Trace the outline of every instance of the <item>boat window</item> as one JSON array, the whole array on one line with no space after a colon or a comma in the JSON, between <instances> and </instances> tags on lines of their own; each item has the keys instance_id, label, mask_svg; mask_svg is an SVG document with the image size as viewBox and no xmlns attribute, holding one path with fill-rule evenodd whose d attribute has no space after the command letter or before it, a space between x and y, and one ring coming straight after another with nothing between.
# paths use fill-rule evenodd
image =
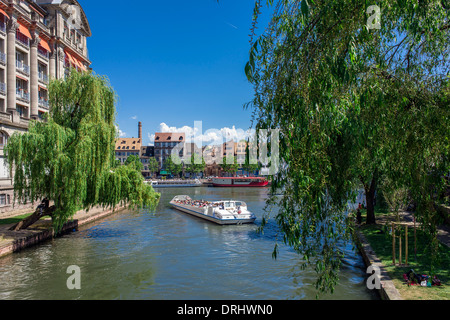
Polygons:
<instances>
[{"instance_id":1,"label":"boat window","mask_svg":"<svg viewBox=\"0 0 450 320\"><path fill-rule=\"evenodd\" d=\"M224 205L225 208L231 208L232 207L232 203L230 202L225 202Z\"/></svg>"}]
</instances>

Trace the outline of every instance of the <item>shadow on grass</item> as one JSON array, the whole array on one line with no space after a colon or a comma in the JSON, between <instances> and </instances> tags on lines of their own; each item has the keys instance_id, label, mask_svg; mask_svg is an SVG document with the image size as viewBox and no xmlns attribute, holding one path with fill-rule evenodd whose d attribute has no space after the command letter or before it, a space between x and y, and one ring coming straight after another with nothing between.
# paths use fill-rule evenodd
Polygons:
<instances>
[{"instance_id":1,"label":"shadow on grass","mask_svg":"<svg viewBox=\"0 0 450 320\"><path fill-rule=\"evenodd\" d=\"M33 213L28 213L23 215L11 217L10 218L0 219L0 225L14 224L19 222L31 215Z\"/></svg>"},{"instance_id":2,"label":"shadow on grass","mask_svg":"<svg viewBox=\"0 0 450 320\"><path fill-rule=\"evenodd\" d=\"M408 287L402 276L412 269L418 274L432 275L430 248L429 249L430 240L421 230L417 229L416 236L416 240L417 246L415 247L414 231L409 227L408 238L408 263L406 264L404 235L402 243L402 261L403 265L398 265L399 259L399 242L396 238L396 261L397 265L393 266L392 255L392 239L390 235L386 233L382 225L377 225L362 225L360 230L362 231L379 259L381 259L385 268L394 280L396 280L396 285L402 288L402 296L405 295L412 299L450 299L450 248L443 244L439 243L438 254L438 259L437 263L434 267L434 274L441 280L442 286L434 286L430 288L417 286L417 285Z\"/></svg>"}]
</instances>

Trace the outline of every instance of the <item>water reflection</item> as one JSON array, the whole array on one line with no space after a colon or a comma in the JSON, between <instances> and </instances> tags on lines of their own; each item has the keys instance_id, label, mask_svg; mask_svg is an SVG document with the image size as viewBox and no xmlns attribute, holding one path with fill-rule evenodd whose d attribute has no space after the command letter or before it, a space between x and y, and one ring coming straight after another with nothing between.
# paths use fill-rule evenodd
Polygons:
<instances>
[{"instance_id":1,"label":"water reflection","mask_svg":"<svg viewBox=\"0 0 450 320\"><path fill-rule=\"evenodd\" d=\"M121 212L77 232L0 259L0 299L221 299L314 299L316 292L313 286L315 274L312 270L301 270L302 260L291 248L281 245L277 260L272 259L272 252L278 235L275 222L270 220L263 233L256 233L262 216L266 191L261 189L193 188L189 189L161 189L162 196L156 212ZM167 205L175 194L188 194L192 197L213 200L234 198L245 201L258 218L255 225L219 226L172 209ZM334 295L324 298L343 299L371 299L375 297L365 287L365 277L362 259L346 247L346 257L340 274L341 281ZM81 270L81 290L68 290L66 286L67 275L66 270L69 265L78 265Z\"/></svg>"}]
</instances>

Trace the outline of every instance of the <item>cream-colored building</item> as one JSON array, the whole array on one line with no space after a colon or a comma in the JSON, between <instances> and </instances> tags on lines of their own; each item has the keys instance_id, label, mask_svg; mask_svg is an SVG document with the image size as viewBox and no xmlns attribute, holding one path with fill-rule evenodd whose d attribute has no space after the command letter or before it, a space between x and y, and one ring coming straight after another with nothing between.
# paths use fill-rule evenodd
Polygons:
<instances>
[{"instance_id":1,"label":"cream-colored building","mask_svg":"<svg viewBox=\"0 0 450 320\"><path fill-rule=\"evenodd\" d=\"M43 115L49 111L48 96L48 81L53 78L60 79L65 77L72 67L86 72L91 64L89 60L86 39L91 36L90 26L82 8L77 0L0 0L0 214L11 210L13 198L12 175L6 164L3 149L11 135L15 132L26 132L30 119L41 119Z\"/></svg>"}]
</instances>

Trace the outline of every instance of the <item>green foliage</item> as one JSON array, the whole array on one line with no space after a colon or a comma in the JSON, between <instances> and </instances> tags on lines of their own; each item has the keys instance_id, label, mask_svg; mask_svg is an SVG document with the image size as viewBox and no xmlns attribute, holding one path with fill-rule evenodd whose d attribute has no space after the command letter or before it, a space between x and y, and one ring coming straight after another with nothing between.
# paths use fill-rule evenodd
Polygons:
<instances>
[{"instance_id":1,"label":"green foliage","mask_svg":"<svg viewBox=\"0 0 450 320\"><path fill-rule=\"evenodd\" d=\"M59 230L63 224L81 208L86 210L94 206L114 207L122 200L134 206L144 206L153 207L158 203L159 195L149 186L144 184L142 174L131 166L116 166L114 155L115 127L115 105L116 97L106 78L100 76L72 71L69 77L64 80L52 80L49 85L49 94L50 112L46 122L30 121L29 131L23 134L15 133L9 140L6 149L8 163L14 170L14 184L15 196L22 202L42 200L46 198L54 202L55 210L52 215L54 229Z\"/></svg>"},{"instance_id":2,"label":"green foliage","mask_svg":"<svg viewBox=\"0 0 450 320\"><path fill-rule=\"evenodd\" d=\"M138 155L131 155L126 159L125 164L126 165L131 165L135 170L139 171L139 172L143 170L144 168L143 164L142 164Z\"/></svg>"},{"instance_id":3,"label":"green foliage","mask_svg":"<svg viewBox=\"0 0 450 320\"><path fill-rule=\"evenodd\" d=\"M238 163L237 162L237 157L231 155L227 155L223 160L223 163L221 164L220 165L222 169L226 172L234 174L238 171L239 167Z\"/></svg>"},{"instance_id":4,"label":"green foliage","mask_svg":"<svg viewBox=\"0 0 450 320\"><path fill-rule=\"evenodd\" d=\"M169 172L173 175L179 175L182 171L183 167L181 163L178 164L176 163L172 160L172 156L168 156L164 162L164 166L165 170Z\"/></svg>"},{"instance_id":5,"label":"green foliage","mask_svg":"<svg viewBox=\"0 0 450 320\"><path fill-rule=\"evenodd\" d=\"M190 164L187 164L186 167L186 171L191 173L194 174L198 174L204 172L206 165L205 161L203 157L195 153L191 155Z\"/></svg>"},{"instance_id":6,"label":"green foliage","mask_svg":"<svg viewBox=\"0 0 450 320\"><path fill-rule=\"evenodd\" d=\"M367 2L346 0L326 1L279 1L273 5L273 16L266 30L253 41L245 73L254 87L254 99L246 106L252 106L257 129L280 129L280 162L285 164L272 179L272 195L283 189L282 197L273 197L267 202L281 208L275 218L284 234L284 241L304 257L307 265L313 264L318 274L317 287L320 291L333 291L342 257L342 242L350 239L351 232L346 223L346 206L354 191L362 185L368 190L377 186L380 178L399 189L407 189L418 204L418 218L428 230L427 234L436 241L434 200L444 187L442 175L449 172L449 66L449 10L442 1L376 1L381 10L381 29L370 29L368 25ZM261 1L255 1L255 22L261 9Z\"/></svg>"},{"instance_id":7,"label":"green foliage","mask_svg":"<svg viewBox=\"0 0 450 320\"><path fill-rule=\"evenodd\" d=\"M148 165L148 170L153 173L157 172L159 168L159 165L157 161L154 157L150 157L152 158L149 158Z\"/></svg>"}]
</instances>

